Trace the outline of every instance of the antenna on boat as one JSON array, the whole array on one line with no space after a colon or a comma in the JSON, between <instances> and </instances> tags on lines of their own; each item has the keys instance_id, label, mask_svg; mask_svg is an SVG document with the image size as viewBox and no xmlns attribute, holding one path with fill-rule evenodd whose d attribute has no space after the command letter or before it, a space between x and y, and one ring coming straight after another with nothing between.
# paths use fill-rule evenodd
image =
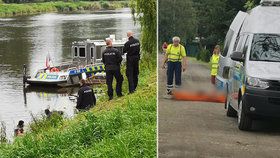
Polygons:
<instances>
[{"instance_id":1,"label":"antenna on boat","mask_svg":"<svg viewBox=\"0 0 280 158\"><path fill-rule=\"evenodd\" d=\"M26 75L27 71L26 69L26 65L24 63L23 68L23 85L25 88L26 79L27 79Z\"/></svg>"}]
</instances>

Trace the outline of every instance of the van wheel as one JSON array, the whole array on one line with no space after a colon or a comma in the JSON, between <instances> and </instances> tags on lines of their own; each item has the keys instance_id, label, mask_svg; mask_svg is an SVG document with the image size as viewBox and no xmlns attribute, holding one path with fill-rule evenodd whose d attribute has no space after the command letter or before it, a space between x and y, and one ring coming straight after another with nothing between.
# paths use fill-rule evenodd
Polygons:
<instances>
[{"instance_id":1,"label":"van wheel","mask_svg":"<svg viewBox=\"0 0 280 158\"><path fill-rule=\"evenodd\" d=\"M232 106L228 104L227 106L227 110L226 115L229 117L236 117L237 115L237 113L233 107L232 109Z\"/></svg>"},{"instance_id":2,"label":"van wheel","mask_svg":"<svg viewBox=\"0 0 280 158\"><path fill-rule=\"evenodd\" d=\"M228 91L225 93L227 94L225 104L225 108L227 109L226 114L228 117L236 117L237 116L237 112L236 111L230 104L229 100Z\"/></svg>"},{"instance_id":3,"label":"van wheel","mask_svg":"<svg viewBox=\"0 0 280 158\"><path fill-rule=\"evenodd\" d=\"M249 131L251 129L252 125L252 120L249 116L245 114L243 107L244 107L244 103L241 99L238 112L238 128L241 130Z\"/></svg>"}]
</instances>

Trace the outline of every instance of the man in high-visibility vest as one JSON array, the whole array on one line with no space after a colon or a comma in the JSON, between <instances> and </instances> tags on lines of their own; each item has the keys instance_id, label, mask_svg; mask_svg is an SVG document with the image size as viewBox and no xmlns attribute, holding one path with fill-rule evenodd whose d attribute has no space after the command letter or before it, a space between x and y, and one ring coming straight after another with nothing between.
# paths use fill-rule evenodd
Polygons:
<instances>
[{"instance_id":1,"label":"man in high-visibility vest","mask_svg":"<svg viewBox=\"0 0 280 158\"><path fill-rule=\"evenodd\" d=\"M218 72L219 62L220 46L218 45L216 45L214 49L213 54L210 60L211 66L211 82L214 86L216 81L216 76Z\"/></svg>"},{"instance_id":2,"label":"man in high-visibility vest","mask_svg":"<svg viewBox=\"0 0 280 158\"><path fill-rule=\"evenodd\" d=\"M163 67L164 69L167 62L167 95L172 95L173 83L174 73L175 75L175 88L179 88L181 85L181 74L183 70L183 73L186 69L186 51L184 47L180 43L180 38L178 37L173 37L173 44L168 45L164 59L162 68Z\"/></svg>"}]
</instances>

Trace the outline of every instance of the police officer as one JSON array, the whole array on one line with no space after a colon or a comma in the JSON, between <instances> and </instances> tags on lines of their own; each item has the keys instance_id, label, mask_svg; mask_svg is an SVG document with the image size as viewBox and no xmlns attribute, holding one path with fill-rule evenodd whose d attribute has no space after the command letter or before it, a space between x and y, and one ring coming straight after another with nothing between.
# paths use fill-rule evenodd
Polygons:
<instances>
[{"instance_id":1,"label":"police officer","mask_svg":"<svg viewBox=\"0 0 280 158\"><path fill-rule=\"evenodd\" d=\"M116 92L119 97L123 96L122 93L122 89L123 77L120 71L120 65L122 61L122 56L120 51L112 47L112 40L108 38L106 41L107 48L103 51L102 56L102 60L105 66L106 76L106 83L108 88L108 92L109 100L112 100L113 98L113 89L112 85L113 81L113 77L115 77L117 83L116 84Z\"/></svg>"},{"instance_id":2,"label":"police officer","mask_svg":"<svg viewBox=\"0 0 280 158\"><path fill-rule=\"evenodd\" d=\"M95 95L93 91L90 87L86 85L86 83L84 79L81 79L80 83L81 87L79 91L78 92L77 104L76 108L79 110L87 110L91 108L92 106L96 105L96 99Z\"/></svg>"},{"instance_id":3,"label":"police officer","mask_svg":"<svg viewBox=\"0 0 280 158\"><path fill-rule=\"evenodd\" d=\"M127 33L128 41L125 43L123 51L125 53L127 53L127 62L126 75L128 79L129 87L129 93L133 93L136 89L138 84L139 66L140 54L140 44L139 40L133 37L133 32L129 31Z\"/></svg>"}]
</instances>

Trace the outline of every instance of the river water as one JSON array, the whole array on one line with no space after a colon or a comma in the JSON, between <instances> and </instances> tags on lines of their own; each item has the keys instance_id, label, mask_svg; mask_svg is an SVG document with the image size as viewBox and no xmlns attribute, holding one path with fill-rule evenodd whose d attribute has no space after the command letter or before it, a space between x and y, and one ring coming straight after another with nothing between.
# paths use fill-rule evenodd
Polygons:
<instances>
[{"instance_id":1,"label":"river water","mask_svg":"<svg viewBox=\"0 0 280 158\"><path fill-rule=\"evenodd\" d=\"M14 129L19 120L24 120L27 125L32 119L31 115L38 117L42 115L45 109L64 111L64 114L68 117L73 117L75 102L70 100L69 96L77 93L78 88L65 88L63 89L42 87L40 88L23 88L22 79L22 68L23 64L27 65L28 70L32 75L37 69L45 67L45 59L48 53L51 55L54 64L58 64L61 62L71 59L71 55L70 50L72 42L87 39L104 39L111 34L115 34L117 40L126 37L127 30L131 30L135 32L135 36L139 38L139 25L134 25L129 8L112 11L99 11L90 13L68 14L64 14L50 13L32 16L27 16L11 18L0 18L0 107L0 121L4 123L6 127L6 132L9 139L12 138Z\"/></svg>"}]
</instances>

